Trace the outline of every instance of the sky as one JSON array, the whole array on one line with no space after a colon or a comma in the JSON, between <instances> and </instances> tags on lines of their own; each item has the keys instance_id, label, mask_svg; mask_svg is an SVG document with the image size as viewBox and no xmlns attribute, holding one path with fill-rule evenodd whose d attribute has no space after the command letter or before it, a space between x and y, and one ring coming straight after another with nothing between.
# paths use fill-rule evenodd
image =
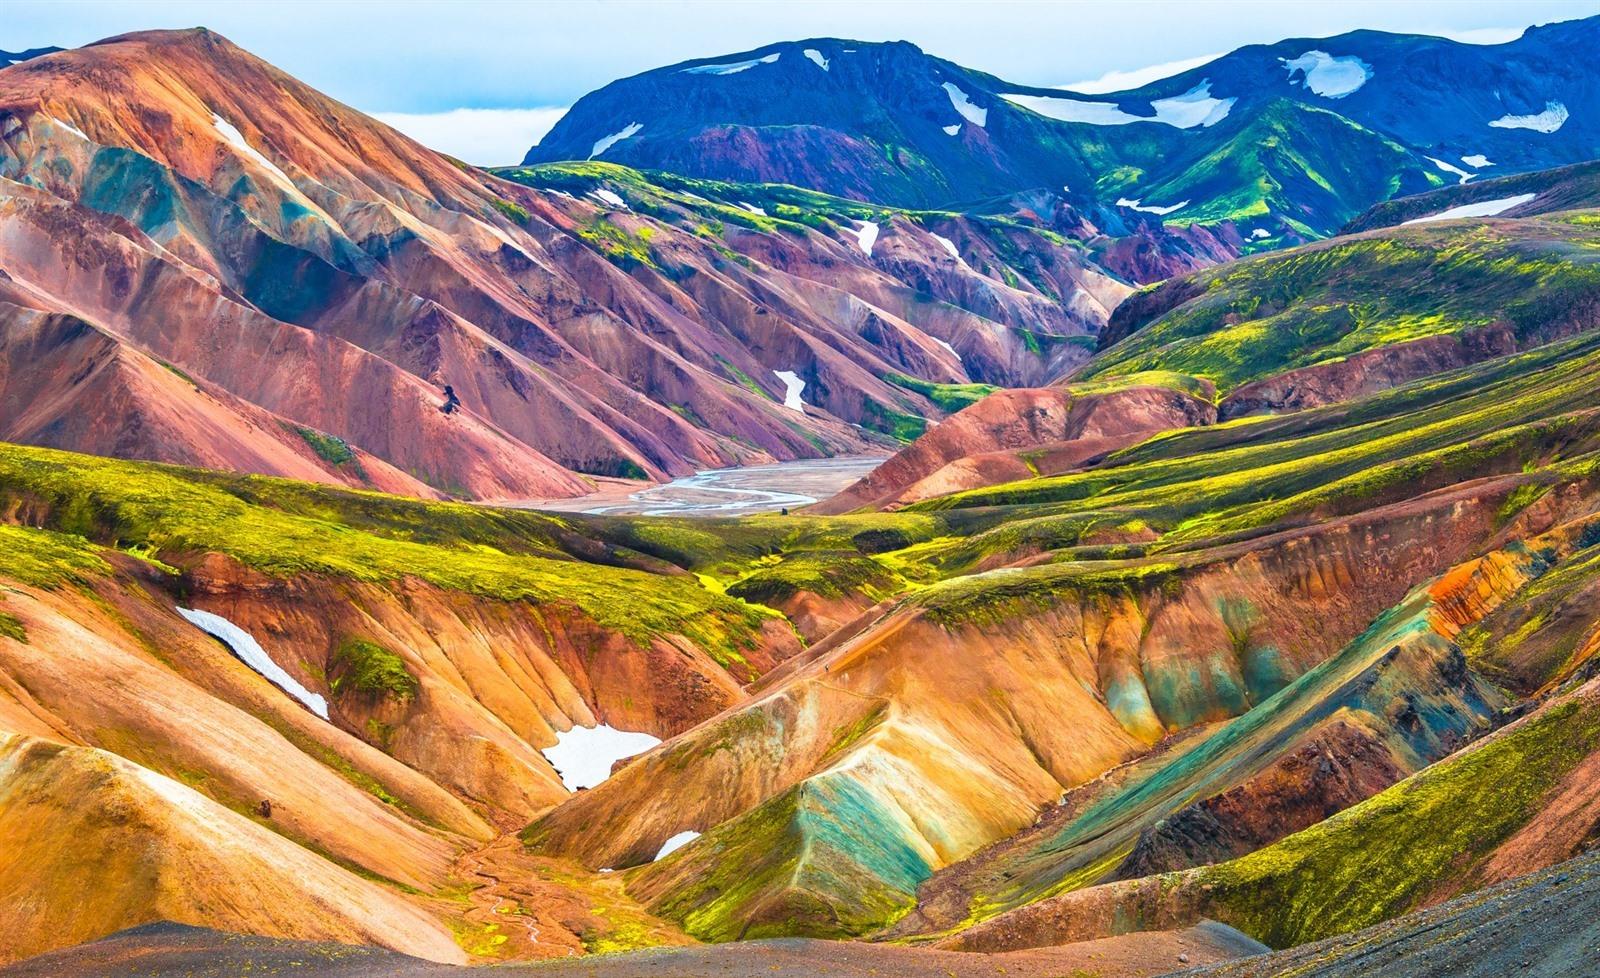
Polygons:
<instances>
[{"instance_id":1,"label":"sky","mask_svg":"<svg viewBox=\"0 0 1600 978\"><path fill-rule=\"evenodd\" d=\"M1331 35L1359 28L1442 35L1476 43L1504 42L1532 25L1600 14L1600 0L1120 0L522 0L81 0L0 0L0 49L77 45L132 30L206 26L335 98L387 121L426 144L477 164L515 163L576 98L612 80L678 61L738 52L780 40L830 36L870 41L909 40L935 55L1026 85L1112 92L1174 73L1246 44Z\"/></svg>"}]
</instances>

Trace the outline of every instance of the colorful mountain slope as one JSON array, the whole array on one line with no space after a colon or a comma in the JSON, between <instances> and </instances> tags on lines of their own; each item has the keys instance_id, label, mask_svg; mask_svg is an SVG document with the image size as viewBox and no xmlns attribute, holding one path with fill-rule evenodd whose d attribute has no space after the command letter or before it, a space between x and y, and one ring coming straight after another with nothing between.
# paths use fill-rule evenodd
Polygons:
<instances>
[{"instance_id":1,"label":"colorful mountain slope","mask_svg":"<svg viewBox=\"0 0 1600 978\"><path fill-rule=\"evenodd\" d=\"M1590 458L1596 446L1593 338L1361 402L1266 422L1174 433L1115 455L1082 473L946 497L913 508L970 510L976 521L952 535L877 556L887 566L939 576L761 681L751 702L689 732L536 822L524 836L541 851L571 855L597 868L641 865L668 836L691 828L704 834L667 858L629 873L629 889L703 938L721 939L777 933L858 934L906 913L921 878L1026 825L1062 793L1144 753L1167 735L1246 713L1249 731L1272 715L1260 706L1297 677L1323 674L1332 689L1378 689L1372 702L1313 694L1289 736L1269 723L1258 747L1217 746L1226 762L1205 793L1225 792L1304 744L1342 737L1373 745L1387 775L1362 781L1369 791L1448 752L1492 714L1500 696L1436 642L1391 667L1387 645L1332 658L1417 581L1442 572L1526 525L1506 520L1533 495L1522 480L1566 486L1545 496L1562 508L1527 510L1533 526L1593 501ZM1442 719L1411 732L1386 704L1395 695ZM1090 879L1117 867L1153 814L1102 855ZM1317 725L1339 709L1355 718L1353 731ZM1447 518L1453 531L1442 537L1429 528ZM1194 801L1178 791L1168 814Z\"/></svg>"},{"instance_id":2,"label":"colorful mountain slope","mask_svg":"<svg viewBox=\"0 0 1600 978\"><path fill-rule=\"evenodd\" d=\"M75 407L98 425L54 425L47 416L15 430L61 447L102 449L120 442L131 455L402 489L478 497L538 497L583 494L592 475L662 478L710 466L851 452L912 436L945 412L916 386L970 381L968 369L940 340L972 357L972 371L997 382L1039 382L1087 357L1087 341L1125 290L1076 246L1018 221L972 221L948 214L935 225L950 247L908 215L882 215L881 244L863 248L862 223L824 201L802 201L769 219L727 201L739 188L668 194L624 170L568 176L586 182L584 200L556 185L540 193L458 164L309 89L207 31L136 34L15 64L0 80L0 174L9 189L0 214L5 307L76 317L137 358L171 365L224 402L200 406L194 428L168 423L158 404L140 405L119 432L105 432L126 397L116 374L83 390ZM308 429L319 466L278 429L250 439L248 428L283 429ZM281 443L212 448L218 429L233 429L224 439ZM159 445L126 432L140 423L162 430ZM791 404L783 374L807 385ZM382 459L389 471L328 456ZM462 409L442 413L448 384ZM359 389L359 400L329 394Z\"/></svg>"}]
</instances>

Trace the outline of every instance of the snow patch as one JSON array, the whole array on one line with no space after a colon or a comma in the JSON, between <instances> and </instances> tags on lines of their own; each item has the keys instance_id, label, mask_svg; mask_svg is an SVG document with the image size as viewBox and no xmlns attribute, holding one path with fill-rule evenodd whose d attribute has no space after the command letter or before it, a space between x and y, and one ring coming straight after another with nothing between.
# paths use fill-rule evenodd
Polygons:
<instances>
[{"instance_id":1,"label":"snow patch","mask_svg":"<svg viewBox=\"0 0 1600 978\"><path fill-rule=\"evenodd\" d=\"M53 124L77 136L81 139L92 142L83 131L59 119L52 116L50 120Z\"/></svg>"},{"instance_id":2,"label":"snow patch","mask_svg":"<svg viewBox=\"0 0 1600 978\"><path fill-rule=\"evenodd\" d=\"M594 143L588 159L592 159L601 155L617 143L633 136L642 130L642 123L632 122L621 130L604 137Z\"/></svg>"},{"instance_id":3,"label":"snow patch","mask_svg":"<svg viewBox=\"0 0 1600 978\"><path fill-rule=\"evenodd\" d=\"M944 340L934 337L934 341L945 349L956 358L958 362L962 360L961 356L952 345Z\"/></svg>"},{"instance_id":4,"label":"snow patch","mask_svg":"<svg viewBox=\"0 0 1600 978\"><path fill-rule=\"evenodd\" d=\"M862 221L860 227L853 232L856 236L858 245L864 254L870 257L881 229L878 224L874 222Z\"/></svg>"},{"instance_id":5,"label":"snow patch","mask_svg":"<svg viewBox=\"0 0 1600 978\"><path fill-rule=\"evenodd\" d=\"M1482 154L1475 154L1461 157L1462 161L1468 165L1476 169L1482 169L1496 164L1489 160Z\"/></svg>"},{"instance_id":6,"label":"snow patch","mask_svg":"<svg viewBox=\"0 0 1600 978\"><path fill-rule=\"evenodd\" d=\"M1256 239L1265 239L1270 237L1271 233L1266 229L1260 228L1256 228L1251 231L1250 237Z\"/></svg>"},{"instance_id":7,"label":"snow patch","mask_svg":"<svg viewBox=\"0 0 1600 978\"><path fill-rule=\"evenodd\" d=\"M1143 205L1140 199L1119 198L1116 206L1128 208L1135 211L1163 216L1174 212L1188 205L1191 201L1185 200L1173 205L1167 206Z\"/></svg>"},{"instance_id":8,"label":"snow patch","mask_svg":"<svg viewBox=\"0 0 1600 978\"><path fill-rule=\"evenodd\" d=\"M986 127L987 109L973 104L964 91L951 82L945 82L942 86L956 111L969 122L981 128Z\"/></svg>"},{"instance_id":9,"label":"snow patch","mask_svg":"<svg viewBox=\"0 0 1600 978\"><path fill-rule=\"evenodd\" d=\"M1451 208L1435 214L1409 220L1402 223L1409 224L1463 218L1496 216L1507 210L1533 200L1538 193L1527 193L1511 197L1480 201Z\"/></svg>"},{"instance_id":10,"label":"snow patch","mask_svg":"<svg viewBox=\"0 0 1600 978\"><path fill-rule=\"evenodd\" d=\"M1296 73L1303 73L1303 85L1313 93L1328 98L1343 98L1358 90L1374 76L1371 65L1354 56L1334 56L1319 50L1311 50L1292 60L1280 58L1280 62L1288 72L1289 80L1293 85Z\"/></svg>"},{"instance_id":11,"label":"snow patch","mask_svg":"<svg viewBox=\"0 0 1600 978\"><path fill-rule=\"evenodd\" d=\"M803 55L814 63L825 72L830 70L829 67L830 62L818 49L808 48L803 50Z\"/></svg>"},{"instance_id":12,"label":"snow patch","mask_svg":"<svg viewBox=\"0 0 1600 978\"><path fill-rule=\"evenodd\" d=\"M950 239L938 234L932 234L933 238L940 243L951 256L959 261L961 260L961 255L955 243Z\"/></svg>"},{"instance_id":13,"label":"snow patch","mask_svg":"<svg viewBox=\"0 0 1600 978\"><path fill-rule=\"evenodd\" d=\"M776 52L763 57L737 62L708 65L703 65L682 69L683 73L715 75L721 76L730 75L745 71L762 64L770 64L779 60L780 52Z\"/></svg>"},{"instance_id":14,"label":"snow patch","mask_svg":"<svg viewBox=\"0 0 1600 978\"><path fill-rule=\"evenodd\" d=\"M801 394L806 385L805 381L799 378L795 372L790 370L775 370L774 374L783 381L786 387L783 406L797 412L804 413L804 403L801 398Z\"/></svg>"},{"instance_id":15,"label":"snow patch","mask_svg":"<svg viewBox=\"0 0 1600 978\"><path fill-rule=\"evenodd\" d=\"M1235 102L1236 98L1218 99L1210 95L1210 80L1205 80L1181 95L1152 101L1156 114L1152 116L1138 116L1126 112L1117 103L1089 101L1064 96L1045 96L1014 94L1001 94L1006 100L1044 116L1062 121L1108 126L1125 125L1138 122L1158 122L1178 128L1209 127L1226 118Z\"/></svg>"},{"instance_id":16,"label":"snow patch","mask_svg":"<svg viewBox=\"0 0 1600 978\"><path fill-rule=\"evenodd\" d=\"M701 833L692 830L688 830L673 835L664 842L653 861L658 861L680 848L699 838Z\"/></svg>"},{"instance_id":17,"label":"snow patch","mask_svg":"<svg viewBox=\"0 0 1600 978\"><path fill-rule=\"evenodd\" d=\"M759 206L743 201L738 201L739 206L751 213L762 216L766 216L765 210Z\"/></svg>"},{"instance_id":18,"label":"snow patch","mask_svg":"<svg viewBox=\"0 0 1600 978\"><path fill-rule=\"evenodd\" d=\"M239 129L214 112L212 118L214 126L225 139L238 150L268 170L279 180L293 190L295 186L286 173L269 159L249 144Z\"/></svg>"},{"instance_id":19,"label":"snow patch","mask_svg":"<svg viewBox=\"0 0 1600 978\"><path fill-rule=\"evenodd\" d=\"M246 665L325 720L329 719L328 707L324 697L307 689L278 665L250 634L221 616L207 612L178 607L177 612L193 625L222 642Z\"/></svg>"},{"instance_id":20,"label":"snow patch","mask_svg":"<svg viewBox=\"0 0 1600 978\"><path fill-rule=\"evenodd\" d=\"M1236 98L1218 99L1211 96L1209 80L1204 80L1184 94L1166 99L1153 100L1151 104L1156 111L1156 120L1181 129L1192 128L1196 126L1209 127L1226 118L1235 102Z\"/></svg>"},{"instance_id":21,"label":"snow patch","mask_svg":"<svg viewBox=\"0 0 1600 978\"><path fill-rule=\"evenodd\" d=\"M956 136L960 131L962 127L961 124L956 124L942 127L942 131L951 136Z\"/></svg>"},{"instance_id":22,"label":"snow patch","mask_svg":"<svg viewBox=\"0 0 1600 978\"><path fill-rule=\"evenodd\" d=\"M557 745L540 750L560 775L564 785L571 791L593 787L609 779L614 762L648 751L662 741L648 733L624 731L601 724L594 727L575 727L557 734Z\"/></svg>"},{"instance_id":23,"label":"snow patch","mask_svg":"<svg viewBox=\"0 0 1600 978\"><path fill-rule=\"evenodd\" d=\"M628 209L628 205L619 195L607 188L598 188L589 192L589 195L610 206L622 209Z\"/></svg>"},{"instance_id":24,"label":"snow patch","mask_svg":"<svg viewBox=\"0 0 1600 978\"><path fill-rule=\"evenodd\" d=\"M1425 157L1431 162L1443 171L1450 173L1459 177L1458 183L1463 184L1467 183L1475 174L1470 173L1445 161L1430 157Z\"/></svg>"},{"instance_id":25,"label":"snow patch","mask_svg":"<svg viewBox=\"0 0 1600 978\"><path fill-rule=\"evenodd\" d=\"M1506 115L1487 124L1491 127L1513 129L1525 129L1548 134L1558 131L1569 118L1569 111L1565 105L1556 101L1549 101L1541 113L1526 115Z\"/></svg>"}]
</instances>

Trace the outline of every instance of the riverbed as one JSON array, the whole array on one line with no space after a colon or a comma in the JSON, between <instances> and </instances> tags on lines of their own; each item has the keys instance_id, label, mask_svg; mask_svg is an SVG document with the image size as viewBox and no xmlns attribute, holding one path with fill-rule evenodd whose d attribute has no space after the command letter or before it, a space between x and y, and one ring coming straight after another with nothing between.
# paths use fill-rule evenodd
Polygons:
<instances>
[{"instance_id":1,"label":"riverbed","mask_svg":"<svg viewBox=\"0 0 1600 978\"><path fill-rule=\"evenodd\" d=\"M764 465L705 470L661 484L635 489L619 483L592 495L568 499L527 501L518 505L547 510L616 515L665 515L694 517L735 516L799 508L832 496L878 467L884 460L883 456L803 460Z\"/></svg>"}]
</instances>

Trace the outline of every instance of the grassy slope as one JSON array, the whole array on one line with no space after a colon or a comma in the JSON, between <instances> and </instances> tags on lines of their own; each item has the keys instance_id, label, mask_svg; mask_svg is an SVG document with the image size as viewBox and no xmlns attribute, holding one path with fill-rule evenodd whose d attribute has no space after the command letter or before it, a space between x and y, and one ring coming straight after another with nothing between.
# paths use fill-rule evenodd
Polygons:
<instances>
[{"instance_id":1,"label":"grassy slope","mask_svg":"<svg viewBox=\"0 0 1600 978\"><path fill-rule=\"evenodd\" d=\"M1181 284L1187 295L1198 285L1199 292L1148 322L1097 356L1084 377L1091 379L1155 369L1191 374L1214 382L1220 392L1291 369L1325 363L1388 345L1503 322L1523 338L1600 295L1600 229L1569 221L1530 221L1513 224L1446 223L1413 226L1254 258L1199 272Z\"/></svg>"}]
</instances>

